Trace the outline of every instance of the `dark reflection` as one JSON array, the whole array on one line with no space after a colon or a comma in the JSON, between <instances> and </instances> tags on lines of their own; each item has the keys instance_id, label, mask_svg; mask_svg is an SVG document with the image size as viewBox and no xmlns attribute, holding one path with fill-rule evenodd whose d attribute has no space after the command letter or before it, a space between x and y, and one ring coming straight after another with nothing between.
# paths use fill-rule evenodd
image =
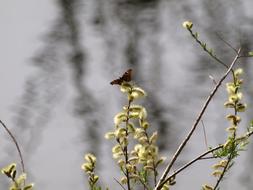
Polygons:
<instances>
[{"instance_id":1,"label":"dark reflection","mask_svg":"<svg viewBox=\"0 0 253 190\"><path fill-rule=\"evenodd\" d=\"M159 44L158 39L156 35L160 30L159 15L159 5L158 7L160 1L156 0L126 0L124 1L119 1L115 7L115 14L119 19L120 23L125 27L126 31L127 38L127 42L125 45L125 51L123 52L126 57L126 63L128 63L130 67L134 69L135 73L137 73L136 80L139 81L148 81L154 79L158 79L155 83L159 83L159 78L155 77L160 71L161 62L160 58L162 52L158 44ZM158 144L161 150L168 149L168 142L171 138L169 132L170 122L166 114L166 109L158 96L155 95L155 92L159 91L159 85L154 85L149 88L145 88L153 93L147 100L145 104L148 105L149 118L154 128L154 129L158 129L159 136L160 136ZM142 75L143 64L145 60L145 56L144 51L145 51L150 63L154 63L156 68L154 70L158 72L149 71L150 73ZM145 49L143 49L142 44L145 43Z\"/></svg>"},{"instance_id":2,"label":"dark reflection","mask_svg":"<svg viewBox=\"0 0 253 190\"><path fill-rule=\"evenodd\" d=\"M198 26L205 31L200 35L216 53L224 62L229 64L234 52L217 37L216 33L220 34L237 48L240 42L240 31L249 26L245 40L241 40L241 45L247 49L252 49L251 33L252 29L252 18L246 17L240 1L233 1L238 9L235 13L238 20L245 23L245 27L240 29L241 25L235 22L233 30L228 22L232 10L225 4L214 1L199 1L194 4L190 1L185 2L161 0L63 0L57 1L61 13L47 35L43 38L44 46L34 57L32 61L36 70L33 76L27 79L24 91L18 106L16 119L18 128L18 138L22 140L22 145L25 149L25 156L28 157L39 145L42 139L42 133L45 125L52 120L52 114L59 104L64 100L67 81L66 71L71 73L71 83L76 93L74 99L74 111L73 115L78 117L82 122L83 126L80 130L80 138L84 143L84 150L94 152L99 158L101 131L101 120L98 116L102 109L98 110L102 103L95 98L93 91L96 87L96 81L91 81L86 77L89 72L87 68L88 64L93 63L89 58L100 51L105 51L105 59L102 64L97 64L96 72L107 73L111 78L111 71L116 70L124 72L126 68L132 68L134 72L134 81L152 95L148 96L144 103L148 109L149 119L154 129L158 128L159 138L159 147L167 152L179 144L180 138L172 136L172 126L177 127L178 120L182 120L182 114L176 114L180 107L184 109L184 104L195 111L196 107L188 98L198 99L208 95L210 88L204 88L210 86L208 75L222 71L223 67L214 61L193 42L193 47L196 58L196 63L182 68L182 73L187 75L188 84L194 84L194 91L191 86L183 90L178 89L179 94L174 97L168 91L161 95L161 89L172 83L180 83L181 81L172 81L169 74L162 79L160 75L165 67L170 63L171 73L174 72L173 66L179 62L168 62L160 57L172 53L163 51L171 44L160 43L162 34L167 36L173 44L181 37L167 29L166 24L171 25L167 28L174 28L172 20L181 21L179 15L187 15L183 18L193 18ZM104 42L99 44L97 49L92 46L85 49L82 40L91 43L94 36ZM250 174L245 174L244 180L248 183L249 189L253 186L250 182ZM250 77L252 68L245 66L245 70ZM87 12L89 19L85 20L81 13ZM87 87L90 82L94 83L93 90ZM252 99L253 91L248 91L248 96ZM186 126L181 130L186 130L189 124L185 120ZM167 103L171 102L177 102L174 106ZM198 8L203 11L200 15ZM86 32L87 25L90 31ZM183 51L183 46L182 49L174 51ZM95 72L91 74L97 76ZM249 115L249 120L253 117ZM252 162L248 158L248 163ZM162 18L161 11L164 14ZM88 11L92 7L92 11Z\"/></svg>"},{"instance_id":3,"label":"dark reflection","mask_svg":"<svg viewBox=\"0 0 253 190\"><path fill-rule=\"evenodd\" d=\"M75 101L76 112L84 122L85 127L82 131L81 136L84 140L89 142L89 146L85 147L86 151L91 152L99 156L99 143L98 132L97 130L99 126L99 121L96 119L95 114L96 110L95 110L98 106L97 100L94 99L91 92L88 90L84 84L84 80L86 68L85 65L87 62L86 56L83 49L80 44L81 40L80 33L80 23L78 23L78 14L80 6L81 1L77 0L76 1L70 0L61 0L59 2L62 8L62 12L64 17L64 23L68 28L69 36L68 40L71 48L71 51L69 56L73 72L73 81L77 91L78 91L78 96Z\"/></svg>"},{"instance_id":4,"label":"dark reflection","mask_svg":"<svg viewBox=\"0 0 253 190\"><path fill-rule=\"evenodd\" d=\"M80 137L90 142L90 146L83 148L87 151L91 151L95 153L99 148L99 144L97 132L99 125L99 123L94 115L95 109L97 106L97 102L91 94L84 84L86 67L86 61L87 63L85 52L81 45L80 24L78 21L78 17L81 6L80 7L81 1L77 0L59 0L58 3L61 10L61 14L49 32L44 39L45 43L43 49L33 58L33 62L37 69L36 74L28 79L26 83L25 91L22 97L17 113L17 125L19 126L18 137L27 142L22 144L25 148L25 155L30 155L32 151L36 150L41 140L42 131L46 124L51 121L50 117L53 111L57 106L62 97L64 99L64 90L66 87L66 73L63 71L71 67L72 71L72 79L77 92L77 96L75 99L75 111L74 116L78 115L81 120L82 118L84 128L81 130Z\"/></svg>"},{"instance_id":5,"label":"dark reflection","mask_svg":"<svg viewBox=\"0 0 253 190\"><path fill-rule=\"evenodd\" d=\"M160 31L159 11L159 0L134 0L108 1L96 0L93 23L101 33L102 38L104 38L106 43L107 61L109 63L115 64L115 54L123 55L124 61L121 65L125 64L124 68L132 68L134 72L134 81L142 81L143 86L144 86L143 82L158 78L156 78L157 72L152 72L152 69L147 73L142 74L144 60L146 55L149 60L149 63L156 63L155 70L159 72L161 64L162 64L160 59L162 51L157 38ZM169 143L167 143L170 138L168 133L170 125L170 121L166 115L167 108L164 107L162 102L159 97L154 94L159 88L159 86L154 85L147 90L152 91L152 97L148 97L146 104L148 104L148 110L150 113L150 119L154 128L158 128L158 131L161 136L161 139L159 145L161 149L165 149ZM113 21L113 27L118 28L118 33L115 33L108 28L111 27ZM146 44L144 49L142 44ZM159 81L155 82L159 84Z\"/></svg>"}]
</instances>

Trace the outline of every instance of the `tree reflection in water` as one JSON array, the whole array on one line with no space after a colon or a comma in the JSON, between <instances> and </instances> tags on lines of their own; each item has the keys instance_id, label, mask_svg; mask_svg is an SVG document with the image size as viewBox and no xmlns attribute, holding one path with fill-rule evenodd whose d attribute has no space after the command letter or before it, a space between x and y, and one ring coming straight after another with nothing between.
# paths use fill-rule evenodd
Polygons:
<instances>
[{"instance_id":1,"label":"tree reflection in water","mask_svg":"<svg viewBox=\"0 0 253 190\"><path fill-rule=\"evenodd\" d=\"M23 95L20 100L17 113L16 121L19 127L17 132L25 148L26 155L31 155L42 140L42 132L46 124L50 122L52 113L64 99L64 94L68 88L67 74L71 74L71 85L75 92L73 103L74 111L73 115L81 120L83 126L80 130L80 138L85 143L83 149L97 154L101 154L102 141L104 129L108 130L112 122L110 118L104 121L102 116L109 112L113 112L113 108L103 105L110 102L105 95L111 94L107 92L97 95L98 89L103 90L104 83L95 79L103 78L108 86L113 73L121 73L127 68L132 68L134 72L134 79L150 93L145 103L148 109L150 122L157 128L160 135L159 147L167 153L178 145L182 136L174 136L185 130L193 119L191 115L195 112L199 105L199 99L203 99L209 92L210 81L207 76L218 72L221 68L200 51L199 47L182 41L184 35L180 30L180 23L186 19L192 19L200 28L200 33L207 38L208 43L225 62L230 60L232 53L217 37L215 33L223 34L235 46L239 45L241 31L252 32L252 19L244 10L243 3L233 0L228 3L213 1L194 1L158 0L57 0L60 13L49 33L43 38L44 46L32 60L36 70L34 75L27 79ZM248 38L241 39L241 44L246 47L252 48L252 40L248 34ZM220 115L217 122L223 122L223 116ZM183 52L185 44L190 52ZM115 98L117 102L121 102L120 98ZM251 70L245 66L246 72ZM238 22L244 22L242 27ZM191 56L191 60L184 58ZM92 75L92 80L88 77ZM85 145L87 141L90 145Z\"/></svg>"}]
</instances>

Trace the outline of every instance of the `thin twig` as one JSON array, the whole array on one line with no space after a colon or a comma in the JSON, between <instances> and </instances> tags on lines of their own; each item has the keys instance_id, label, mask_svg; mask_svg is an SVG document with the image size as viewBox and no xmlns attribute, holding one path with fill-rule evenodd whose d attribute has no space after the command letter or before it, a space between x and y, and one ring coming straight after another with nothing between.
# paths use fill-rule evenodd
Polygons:
<instances>
[{"instance_id":1,"label":"thin twig","mask_svg":"<svg viewBox=\"0 0 253 190\"><path fill-rule=\"evenodd\" d=\"M144 189L147 189L148 190L149 188L145 181L144 181L140 178L138 178L140 182L141 182L144 187Z\"/></svg>"},{"instance_id":2,"label":"thin twig","mask_svg":"<svg viewBox=\"0 0 253 190\"><path fill-rule=\"evenodd\" d=\"M126 190L124 186L115 178L112 178L125 190Z\"/></svg>"},{"instance_id":3,"label":"thin twig","mask_svg":"<svg viewBox=\"0 0 253 190\"><path fill-rule=\"evenodd\" d=\"M19 146L16 139L12 133L7 127L1 119L0 122L3 127L9 135L14 143L17 149L20 159L21 164L22 172L25 173L25 168L22 154Z\"/></svg>"},{"instance_id":4,"label":"thin twig","mask_svg":"<svg viewBox=\"0 0 253 190\"><path fill-rule=\"evenodd\" d=\"M203 120L201 120L203 130L205 143L207 150L208 148L207 137L205 129L205 126Z\"/></svg>"},{"instance_id":5,"label":"thin twig","mask_svg":"<svg viewBox=\"0 0 253 190\"><path fill-rule=\"evenodd\" d=\"M171 179L176 177L177 173L178 174L190 166L194 163L201 160L207 159L211 159L218 158L214 156L204 157L207 155L216 151L217 150L218 150L224 147L224 145L220 145L218 146L217 146L201 154L194 159L184 165L178 169L174 171L174 173L167 178L166 179L161 185L163 185L167 182L171 180ZM251 132L247 132L246 134L236 138L235 141L237 142L246 137L251 137L249 136L253 135L253 131L249 131Z\"/></svg>"},{"instance_id":6,"label":"thin twig","mask_svg":"<svg viewBox=\"0 0 253 190\"><path fill-rule=\"evenodd\" d=\"M237 58L247 58L251 57L252 59L253 56L251 55L242 55Z\"/></svg>"},{"instance_id":7,"label":"thin twig","mask_svg":"<svg viewBox=\"0 0 253 190\"><path fill-rule=\"evenodd\" d=\"M164 184L168 181L173 178L175 178L176 175L181 172L185 169L192 165L194 163L200 160L209 159L213 159L218 157L213 156L205 157L204 156L209 154L219 149L223 148L224 145L220 145L207 151L203 153L197 157L180 168L176 170L175 171L173 174L168 177L162 185ZM241 140L242 138L246 137L250 137L253 133L253 131L249 131L251 132L248 132L244 135L235 139L236 142Z\"/></svg>"},{"instance_id":8,"label":"thin twig","mask_svg":"<svg viewBox=\"0 0 253 190\"><path fill-rule=\"evenodd\" d=\"M219 158L216 156L210 156L206 157L200 158L200 160L206 160L210 159Z\"/></svg>"},{"instance_id":9,"label":"thin twig","mask_svg":"<svg viewBox=\"0 0 253 190\"><path fill-rule=\"evenodd\" d=\"M206 47L203 47L203 44L193 32L191 29L192 28L187 28L189 32L190 32L192 36L198 44L202 47L205 52L206 52L215 60L226 68L228 69L229 68L228 65L227 65L221 60L219 58L209 51L208 51Z\"/></svg>"},{"instance_id":10,"label":"thin twig","mask_svg":"<svg viewBox=\"0 0 253 190\"><path fill-rule=\"evenodd\" d=\"M224 75L223 76L214 88L204 104L191 129L184 140L183 141L180 145L175 153L172 158L170 162L167 166L159 181L155 188L155 190L159 190L163 187L161 185L165 179L173 165L177 159L179 155L186 145L196 128L198 124L206 110L207 107L214 96L218 89L226 78L232 69L238 58L241 51L241 47L238 51L237 55L236 55L231 64Z\"/></svg>"},{"instance_id":11,"label":"thin twig","mask_svg":"<svg viewBox=\"0 0 253 190\"><path fill-rule=\"evenodd\" d=\"M216 32L216 36L222 41L229 47L237 54L237 49L233 47L230 43L223 39L223 38L220 34Z\"/></svg>"},{"instance_id":12,"label":"thin twig","mask_svg":"<svg viewBox=\"0 0 253 190\"><path fill-rule=\"evenodd\" d=\"M197 161L202 159L205 156L219 149L223 148L224 145L220 145L207 151L203 153L183 166L173 172L173 174L171 175L162 182L161 186L162 186L169 181L171 180L169 179L175 178L176 175L184 170L190 166Z\"/></svg>"}]
</instances>

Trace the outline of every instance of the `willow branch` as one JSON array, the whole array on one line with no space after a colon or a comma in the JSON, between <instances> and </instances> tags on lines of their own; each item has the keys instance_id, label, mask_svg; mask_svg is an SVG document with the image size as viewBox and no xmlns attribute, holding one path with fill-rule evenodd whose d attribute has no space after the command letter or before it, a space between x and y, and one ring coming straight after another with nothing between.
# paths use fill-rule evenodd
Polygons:
<instances>
[{"instance_id":1,"label":"willow branch","mask_svg":"<svg viewBox=\"0 0 253 190\"><path fill-rule=\"evenodd\" d=\"M169 179L175 178L176 175L184 170L190 166L194 163L200 160L203 160L204 156L208 155L208 154L212 153L217 150L223 148L224 145L220 145L207 151L203 153L194 159L184 165L178 169L174 171L174 173L164 180L161 185L162 186L167 182L171 180ZM216 157L211 157L214 158Z\"/></svg>"},{"instance_id":2,"label":"willow branch","mask_svg":"<svg viewBox=\"0 0 253 190\"><path fill-rule=\"evenodd\" d=\"M122 189L126 190L124 186L115 178L113 179L120 185Z\"/></svg>"},{"instance_id":3,"label":"willow branch","mask_svg":"<svg viewBox=\"0 0 253 190\"><path fill-rule=\"evenodd\" d=\"M22 172L25 173L25 168L22 154L19 146L16 139L12 133L3 122L1 119L0 122L3 127L8 134L11 138L15 145L19 155L22 169Z\"/></svg>"},{"instance_id":4,"label":"willow branch","mask_svg":"<svg viewBox=\"0 0 253 190\"><path fill-rule=\"evenodd\" d=\"M176 175L180 173L181 172L186 169L193 164L198 161L208 159L212 159L219 158L215 156L205 157L205 156L218 150L224 147L224 145L218 145L220 146L216 146L216 147L209 150L201 154L195 158L178 169L174 171L175 172L166 178L166 180L160 185L164 185L167 182L176 177ZM243 139L250 137L252 134L253 136L253 131L250 131L241 136L236 138L235 141L238 142L242 140Z\"/></svg>"},{"instance_id":5,"label":"willow branch","mask_svg":"<svg viewBox=\"0 0 253 190\"><path fill-rule=\"evenodd\" d=\"M167 166L158 183L155 188L155 190L159 190L163 187L161 185L167 176L173 165L177 159L179 155L186 145L196 128L199 123L209 104L212 99L221 85L223 81L224 81L232 69L238 59L239 55L241 51L241 47L237 52L237 54L230 65L226 72L214 88L204 104L191 129L184 140L183 141L180 145L175 153L172 158L170 162Z\"/></svg>"},{"instance_id":6,"label":"willow branch","mask_svg":"<svg viewBox=\"0 0 253 190\"><path fill-rule=\"evenodd\" d=\"M195 35L191 28L187 28L191 35L195 40L203 49L206 53L207 53L215 60L226 68L228 69L229 68L228 65L227 65L221 60L219 58L209 51L208 50L204 45L203 47L203 44L198 38L197 32Z\"/></svg>"}]
</instances>

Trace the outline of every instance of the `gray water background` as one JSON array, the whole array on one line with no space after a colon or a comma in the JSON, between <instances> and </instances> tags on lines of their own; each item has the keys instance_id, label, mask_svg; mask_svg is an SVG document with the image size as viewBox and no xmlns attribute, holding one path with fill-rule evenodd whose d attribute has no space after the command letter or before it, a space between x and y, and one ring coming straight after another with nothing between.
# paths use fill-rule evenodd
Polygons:
<instances>
[{"instance_id":1,"label":"gray water background","mask_svg":"<svg viewBox=\"0 0 253 190\"><path fill-rule=\"evenodd\" d=\"M235 54L216 36L217 32L237 48L241 44L247 50L252 50L252 31L253 23L252 10L253 6L251 0L209 1L192 0L188 1L150 0L82 0L34 1L30 0L23 2L16 0L5 1L0 0L0 14L1 31L0 40L0 84L1 88L0 117L15 134L22 148L30 181L35 181L36 189L50 190L55 189L68 190L73 189L77 190L88 189L85 176L80 169L85 153L91 151L98 155L100 176L103 183L115 189L120 188L112 178L118 176L116 164L111 158L111 148L114 143L108 143L103 137L105 132L112 129L114 116L125 103L124 97L117 88L109 85L110 81L118 76L128 68L133 68L135 82L147 91L149 97L141 103L147 107L152 128L159 131L161 139L159 143L164 156L171 156L189 129L205 99L214 85L208 76L212 75L217 81L223 72L223 68L212 60L195 44L181 24L184 20L192 20L195 28L200 34L200 38L206 41L225 62L229 63ZM207 132L209 145L221 144L226 136L225 128L229 125L224 118L226 113L222 105L226 98L224 84L211 104L203 119ZM222 189L252 189L253 184L251 174L252 146L248 146L249 151L243 153L230 173L228 179L223 182ZM202 161L177 176L177 185L172 189L199 189L203 183L214 182L215 178L211 176L213 162ZM203 134L200 126L178 161L178 167L200 153L206 150ZM240 64L245 70L245 97L250 109L241 126L245 128L252 118L252 59L243 59ZM13 144L2 129L0 152L0 168L11 162L19 160ZM0 189L6 189L7 184L6 176L0 175Z\"/></svg>"}]
</instances>

